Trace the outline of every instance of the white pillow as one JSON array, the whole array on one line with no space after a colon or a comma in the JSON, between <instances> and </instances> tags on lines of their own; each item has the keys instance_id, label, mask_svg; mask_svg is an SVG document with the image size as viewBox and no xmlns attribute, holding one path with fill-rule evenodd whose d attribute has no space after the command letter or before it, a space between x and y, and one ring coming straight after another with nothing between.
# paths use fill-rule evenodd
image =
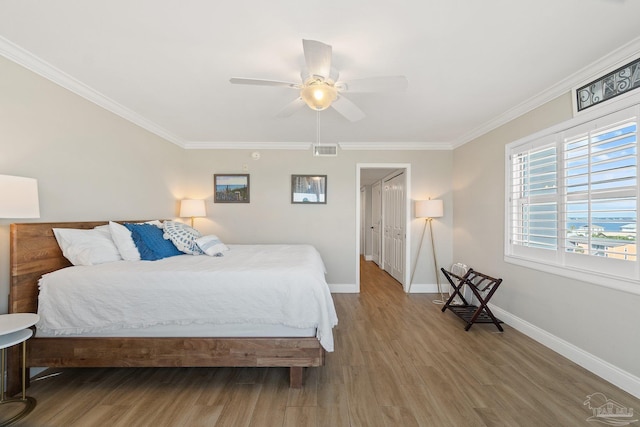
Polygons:
<instances>
[{"instance_id":1,"label":"white pillow","mask_svg":"<svg viewBox=\"0 0 640 427\"><path fill-rule=\"evenodd\" d=\"M201 250L206 254L210 256L222 256L222 252L230 250L224 243L223 244L220 240L216 235L207 235L196 239L196 243Z\"/></svg>"},{"instance_id":2,"label":"white pillow","mask_svg":"<svg viewBox=\"0 0 640 427\"><path fill-rule=\"evenodd\" d=\"M120 254L111 237L109 226L105 225L90 229L86 229L53 228L54 235L65 257L74 265L92 265L122 260Z\"/></svg>"},{"instance_id":3,"label":"white pillow","mask_svg":"<svg viewBox=\"0 0 640 427\"><path fill-rule=\"evenodd\" d=\"M134 242L130 231L123 225L109 220L109 229L113 240L119 252L122 259L129 261L138 261L141 259L140 254ZM157 220L146 222L162 228L162 223Z\"/></svg>"},{"instance_id":4,"label":"white pillow","mask_svg":"<svg viewBox=\"0 0 640 427\"><path fill-rule=\"evenodd\" d=\"M110 221L109 226L111 236L122 258L123 259L129 261L136 261L141 259L140 254L132 239L131 232L124 226L118 223Z\"/></svg>"}]
</instances>

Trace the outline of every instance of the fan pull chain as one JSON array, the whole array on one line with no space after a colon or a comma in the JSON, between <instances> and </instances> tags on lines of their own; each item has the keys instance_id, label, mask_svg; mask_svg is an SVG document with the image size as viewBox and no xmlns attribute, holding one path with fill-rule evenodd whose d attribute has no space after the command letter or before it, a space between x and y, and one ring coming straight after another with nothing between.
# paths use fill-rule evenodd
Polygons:
<instances>
[{"instance_id":1,"label":"fan pull chain","mask_svg":"<svg viewBox=\"0 0 640 427\"><path fill-rule=\"evenodd\" d=\"M316 141L317 145L320 145L320 110L316 111L317 117L316 136Z\"/></svg>"}]
</instances>

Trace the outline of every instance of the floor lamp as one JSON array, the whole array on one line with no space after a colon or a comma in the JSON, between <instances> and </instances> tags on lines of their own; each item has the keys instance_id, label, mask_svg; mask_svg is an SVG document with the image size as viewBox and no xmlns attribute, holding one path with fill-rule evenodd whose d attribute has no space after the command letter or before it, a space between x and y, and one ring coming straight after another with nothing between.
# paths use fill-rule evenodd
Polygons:
<instances>
[{"instance_id":1,"label":"floor lamp","mask_svg":"<svg viewBox=\"0 0 640 427\"><path fill-rule=\"evenodd\" d=\"M441 287L438 268L432 225L432 220L443 216L443 201L438 199L434 200L426 200L416 201L415 206L415 218L425 218L425 221L419 248L418 249L418 256L414 265L414 273L420 253L427 225L429 225L430 235L432 250L434 268L438 290L441 300L434 300L434 303L440 304L444 304L444 298ZM413 276L411 282L413 281Z\"/></svg>"}]
</instances>

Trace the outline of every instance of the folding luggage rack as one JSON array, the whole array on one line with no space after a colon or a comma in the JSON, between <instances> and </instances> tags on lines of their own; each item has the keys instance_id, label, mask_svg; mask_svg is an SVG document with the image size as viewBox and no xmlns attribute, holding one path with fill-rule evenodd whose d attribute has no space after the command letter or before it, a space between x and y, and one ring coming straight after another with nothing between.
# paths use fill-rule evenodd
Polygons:
<instances>
[{"instance_id":1,"label":"folding luggage rack","mask_svg":"<svg viewBox=\"0 0 640 427\"><path fill-rule=\"evenodd\" d=\"M464 276L459 276L442 268L441 270L453 288L453 292L442 308L443 313L447 308L466 322L465 331L468 331L474 323L494 323L500 332L503 332L503 327L499 324L504 323L495 317L487 305L489 301L503 280L494 278L471 269L470 268ZM464 298L462 290L466 284L472 292L479 304L474 306ZM452 304L457 295L463 304Z\"/></svg>"}]
</instances>

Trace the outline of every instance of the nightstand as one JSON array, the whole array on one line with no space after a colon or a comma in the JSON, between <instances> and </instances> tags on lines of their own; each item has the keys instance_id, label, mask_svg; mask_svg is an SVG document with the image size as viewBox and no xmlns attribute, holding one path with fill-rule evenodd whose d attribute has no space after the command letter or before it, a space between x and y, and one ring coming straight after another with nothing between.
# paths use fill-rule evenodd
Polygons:
<instances>
[{"instance_id":1,"label":"nightstand","mask_svg":"<svg viewBox=\"0 0 640 427\"><path fill-rule=\"evenodd\" d=\"M22 418L32 411L36 405L36 399L26 396L26 341L32 336L33 332L30 328L38 322L39 318L38 314L27 313L0 314L0 347L1 355L0 372L2 379L0 382L0 405L8 403L21 402L25 405L22 411L7 420L0 419L0 427L8 426ZM21 343L23 344L22 361L22 394L21 398L13 398L5 399L4 380L4 375L6 371L6 349Z\"/></svg>"}]
</instances>

